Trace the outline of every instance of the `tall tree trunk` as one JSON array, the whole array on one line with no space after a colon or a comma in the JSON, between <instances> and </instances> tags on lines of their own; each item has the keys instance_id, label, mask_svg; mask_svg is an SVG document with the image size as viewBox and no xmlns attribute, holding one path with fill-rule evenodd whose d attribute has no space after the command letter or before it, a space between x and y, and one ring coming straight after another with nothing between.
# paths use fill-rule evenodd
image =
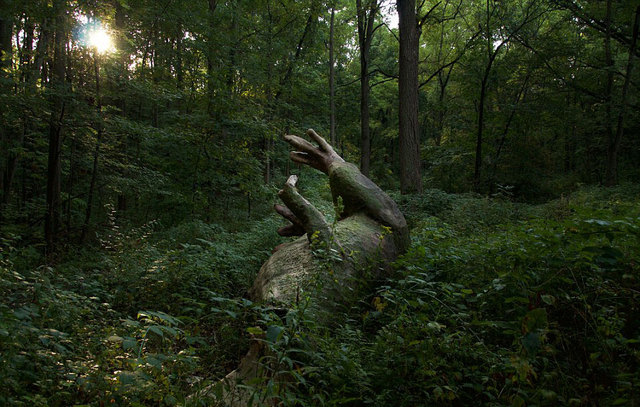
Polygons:
<instances>
[{"instance_id":1,"label":"tall tree trunk","mask_svg":"<svg viewBox=\"0 0 640 407\"><path fill-rule=\"evenodd\" d=\"M299 60L303 55L305 40L311 35L314 23L318 21L318 3L313 3L309 11L309 15L306 21L303 32L296 46L296 50L293 56L289 61L285 74L281 78L275 96L271 98L272 91L267 92L268 98L267 105L272 107L272 113L276 107L273 103L279 101L283 95L291 98L292 83L291 79L296 65ZM269 174L274 170L275 161L271 160L269 151L274 149L275 141L272 134L268 134L265 139L265 154L267 166L266 167L266 173ZM269 47L271 50L271 43L273 35L269 27ZM270 63L268 76L271 77L271 71L273 64ZM270 79L267 86L270 87L272 83ZM287 113L287 117L291 120L290 113ZM269 14L269 19L271 22L271 14ZM287 127L285 134L289 131Z\"/></svg>"},{"instance_id":2,"label":"tall tree trunk","mask_svg":"<svg viewBox=\"0 0 640 407\"><path fill-rule=\"evenodd\" d=\"M440 69L437 75L439 90L437 117L437 127L434 142L435 146L440 146L441 144L444 131L444 126L446 114L445 101L446 90L451 74L453 68L456 64L451 64L446 73L444 69ZM443 57L445 26L443 22L440 28L440 36L438 48L438 58L437 56L438 65L444 64ZM446 2L443 8L442 15L443 20L446 16L446 13L448 2Z\"/></svg>"},{"instance_id":3,"label":"tall tree trunk","mask_svg":"<svg viewBox=\"0 0 640 407\"><path fill-rule=\"evenodd\" d=\"M184 79L183 56L183 42L184 32L181 20L177 23L176 44L176 60L175 64L176 76L176 87L178 91L182 91L184 88Z\"/></svg>"},{"instance_id":4,"label":"tall tree trunk","mask_svg":"<svg viewBox=\"0 0 640 407\"><path fill-rule=\"evenodd\" d=\"M434 142L435 146L440 146L442 141L442 137L444 132L444 124L446 115L444 102L445 98L446 90L446 86L441 74L438 75L439 93L438 102L437 123L437 127Z\"/></svg>"},{"instance_id":5,"label":"tall tree trunk","mask_svg":"<svg viewBox=\"0 0 640 407\"><path fill-rule=\"evenodd\" d=\"M95 126L96 132L96 144L94 152L92 172L88 194L84 221L81 236L81 242L85 242L87 237L92 211L94 193L98 171L99 157L103 134L102 115L101 110L100 81L99 64L97 51L95 51L94 58L94 68L96 92L95 96L96 112L97 117Z\"/></svg>"},{"instance_id":6,"label":"tall tree trunk","mask_svg":"<svg viewBox=\"0 0 640 407\"><path fill-rule=\"evenodd\" d=\"M377 0L371 0L367 8L363 7L362 0L356 0L357 9L358 31L360 54L360 115L361 133L360 137L361 145L361 151L360 170L365 176L369 176L371 150L369 116L369 96L370 92L369 83L369 55L370 47L374 30L374 24L375 18L378 8Z\"/></svg>"},{"instance_id":7,"label":"tall tree trunk","mask_svg":"<svg viewBox=\"0 0 640 407\"><path fill-rule=\"evenodd\" d=\"M490 6L490 0L486 0L486 22L485 31L487 56L488 58L481 81L480 96L478 104L478 121L476 137L475 162L474 167L473 188L477 193L481 188L482 156L485 105L486 101L489 78L493 63L498 53L499 49L505 42L504 40L495 50L494 47L490 26L491 13Z\"/></svg>"},{"instance_id":8,"label":"tall tree trunk","mask_svg":"<svg viewBox=\"0 0 640 407\"><path fill-rule=\"evenodd\" d=\"M329 77L330 121L330 139L332 145L337 146L336 123L335 100L335 76L334 43L334 31L335 9L335 5L332 5L331 10L329 44Z\"/></svg>"},{"instance_id":9,"label":"tall tree trunk","mask_svg":"<svg viewBox=\"0 0 640 407\"><path fill-rule=\"evenodd\" d=\"M69 171L67 185L67 192L66 209L65 207L66 215L66 233L68 237L71 232L71 215L73 204L74 198L73 193L75 170L75 166L76 158L75 160L76 150L76 138L72 137L71 141L69 161Z\"/></svg>"},{"instance_id":10,"label":"tall tree trunk","mask_svg":"<svg viewBox=\"0 0 640 407\"><path fill-rule=\"evenodd\" d=\"M214 115L214 95L215 89L214 72L215 52L216 50L214 38L216 38L218 34L214 22L214 16L217 6L217 0L208 0L208 31L209 35L207 40L208 44L207 55L207 111L210 117Z\"/></svg>"},{"instance_id":11,"label":"tall tree trunk","mask_svg":"<svg viewBox=\"0 0 640 407\"><path fill-rule=\"evenodd\" d=\"M232 17L230 31L231 31L232 45L229 49L228 54L228 62L226 76L226 80L227 90L229 97L233 97L235 91L237 71L236 65L237 63L237 49L240 44L239 35L239 24L238 19L239 19L237 7L234 7Z\"/></svg>"},{"instance_id":12,"label":"tall tree trunk","mask_svg":"<svg viewBox=\"0 0 640 407\"><path fill-rule=\"evenodd\" d=\"M37 75L41 78L43 84L46 84L48 79L47 65L46 60L49 53L49 47L52 27L51 26L51 20L46 17L43 20L39 30L39 34L35 54L33 73ZM35 83L34 79L33 83Z\"/></svg>"},{"instance_id":13,"label":"tall tree trunk","mask_svg":"<svg viewBox=\"0 0 640 407\"><path fill-rule=\"evenodd\" d=\"M399 134L400 173L401 189L402 194L420 192L422 188L420 169L421 164L419 143L420 137L418 118L418 69L419 41L418 23L416 13L415 0L397 0L397 6L399 17Z\"/></svg>"},{"instance_id":14,"label":"tall tree trunk","mask_svg":"<svg viewBox=\"0 0 640 407\"><path fill-rule=\"evenodd\" d=\"M24 37L19 59L21 90L25 96L29 96L33 90L34 84L30 83L33 76L31 72L31 61L34 33L34 24L27 18L24 27ZM3 204L7 204L10 200L15 172L18 164L19 154L14 151L10 151L8 157L6 169L4 175L3 198ZM26 111L22 118L22 129L15 134L15 140L11 141L11 145L15 148L23 148L25 137L29 130L30 126L30 116Z\"/></svg>"},{"instance_id":15,"label":"tall tree trunk","mask_svg":"<svg viewBox=\"0 0 640 407\"><path fill-rule=\"evenodd\" d=\"M271 8L271 1L267 0L267 13L268 17L267 36L267 49L268 55L266 87L265 91L266 95L268 116L269 120L272 120L275 113L274 111L275 107L273 101L273 68L274 64L273 55L273 36L273 18ZM263 175L264 184L269 184L271 180L271 150L270 135L268 131L263 137L264 172Z\"/></svg>"},{"instance_id":16,"label":"tall tree trunk","mask_svg":"<svg viewBox=\"0 0 640 407\"><path fill-rule=\"evenodd\" d=\"M9 15L6 1L0 0L0 79L5 80L6 86L3 82L2 93L10 93L10 81L8 80L11 74L11 66L13 57L12 42L12 38L13 24ZM17 156L10 152L6 158L6 167L1 169L3 172L0 177L0 190L4 193L0 202L0 219L2 215L4 204L8 203L15 162ZM0 124L0 143L13 145L12 132L8 124L4 122ZM4 161L0 159L0 164Z\"/></svg>"},{"instance_id":17,"label":"tall tree trunk","mask_svg":"<svg viewBox=\"0 0 640 407\"><path fill-rule=\"evenodd\" d=\"M10 66L12 59L12 39L13 23L9 14L8 16L8 5L6 0L0 0L0 67L4 69ZM3 70L0 74L5 74L7 73Z\"/></svg>"},{"instance_id":18,"label":"tall tree trunk","mask_svg":"<svg viewBox=\"0 0 640 407\"><path fill-rule=\"evenodd\" d=\"M150 60L151 66L151 74L153 86L152 88L154 93L158 94L160 76L163 73L158 68L158 52L159 48L158 44L159 40L159 29L157 29L157 24L154 24L154 28L152 29L152 33L153 43ZM151 103L152 105L152 126L158 129L159 125L159 105L158 101L156 97L154 97Z\"/></svg>"},{"instance_id":19,"label":"tall tree trunk","mask_svg":"<svg viewBox=\"0 0 640 407\"><path fill-rule=\"evenodd\" d=\"M605 55L606 74L605 89L605 110L604 127L606 140L608 147L608 157L605 178L605 183L608 183L611 179L609 160L610 159L611 147L614 143L613 122L612 110L613 100L614 68L615 69L611 51L611 24L612 0L606 0L605 29L604 49Z\"/></svg>"},{"instance_id":20,"label":"tall tree trunk","mask_svg":"<svg viewBox=\"0 0 640 407\"><path fill-rule=\"evenodd\" d=\"M476 137L475 162L474 167L473 187L476 192L480 190L480 184L482 164L482 146L483 140L484 118L484 108L486 97L486 93L488 74L488 70L487 70L481 82L480 97L478 105L478 121Z\"/></svg>"},{"instance_id":21,"label":"tall tree trunk","mask_svg":"<svg viewBox=\"0 0 640 407\"><path fill-rule=\"evenodd\" d=\"M522 101L523 103L527 96L528 85L531 74L532 73L528 70L521 86L516 96L510 112L497 145L495 154L492 161L490 177L490 193L492 194L495 192L496 182L497 165L510 129L512 123L519 106Z\"/></svg>"},{"instance_id":22,"label":"tall tree trunk","mask_svg":"<svg viewBox=\"0 0 640 407\"><path fill-rule=\"evenodd\" d=\"M628 90L633 70L635 50L637 44L639 25L640 5L636 9L633 27L631 43L629 47L629 51L625 79L623 85L619 111L617 119L617 124L615 136L610 140L608 148L606 173L605 178L605 185L610 186L617 184L618 180L617 172L618 166L618 160L617 160L624 129L624 117L628 96ZM610 8L610 0L608 0L608 8Z\"/></svg>"},{"instance_id":23,"label":"tall tree trunk","mask_svg":"<svg viewBox=\"0 0 640 407\"><path fill-rule=\"evenodd\" d=\"M65 16L66 0L55 0L53 4L55 19L55 30L52 87L59 89L52 97L52 107L49 128L49 136L46 205L45 224L44 231L47 250L47 255L55 253L57 242L57 235L60 217L61 141L62 124L65 108L64 98L61 94L62 90L65 85L65 43L66 37Z\"/></svg>"}]
</instances>

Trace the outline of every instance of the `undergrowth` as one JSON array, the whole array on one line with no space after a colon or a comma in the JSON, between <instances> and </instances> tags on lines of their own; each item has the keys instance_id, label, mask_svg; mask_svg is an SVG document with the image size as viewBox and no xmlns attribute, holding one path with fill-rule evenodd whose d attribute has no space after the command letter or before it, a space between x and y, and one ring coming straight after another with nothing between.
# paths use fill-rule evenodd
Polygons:
<instances>
[{"instance_id":1,"label":"undergrowth","mask_svg":"<svg viewBox=\"0 0 640 407\"><path fill-rule=\"evenodd\" d=\"M279 316L242 297L262 263L280 240L274 232L281 223L275 216L230 227L194 221L166 229L153 222L137 228L120 228L115 217L100 237L102 247L70 254L55 267L41 266L36 250L20 241L21 236L3 234L0 256L0 405L34 406L103 405L206 405L212 400L198 394L237 366L253 335L262 334L271 351L264 362L274 374L254 385L256 405L399 406L442 405L469 406L639 405L640 321L640 198L638 186L628 185L612 189L586 188L542 205L512 203L507 196L488 198L472 195L452 195L433 189L415 197L395 196L412 226L413 245L396 263L394 276L362 294L351 307L326 324L304 306ZM323 185L304 192L317 201L329 196Z\"/></svg>"}]
</instances>

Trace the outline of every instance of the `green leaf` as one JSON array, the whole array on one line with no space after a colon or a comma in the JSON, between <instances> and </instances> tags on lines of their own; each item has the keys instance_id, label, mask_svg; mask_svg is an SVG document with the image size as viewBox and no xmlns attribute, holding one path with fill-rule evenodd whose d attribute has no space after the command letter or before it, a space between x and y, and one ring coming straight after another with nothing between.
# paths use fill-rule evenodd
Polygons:
<instances>
[{"instance_id":1,"label":"green leaf","mask_svg":"<svg viewBox=\"0 0 640 407\"><path fill-rule=\"evenodd\" d=\"M538 352L541 347L540 334L536 332L530 332L523 336L521 340L523 346L528 354L532 356Z\"/></svg>"},{"instance_id":2,"label":"green leaf","mask_svg":"<svg viewBox=\"0 0 640 407\"><path fill-rule=\"evenodd\" d=\"M545 308L537 308L528 312L523 320L523 324L524 332L527 333L546 329L548 325L547 317L547 313Z\"/></svg>"},{"instance_id":3,"label":"green leaf","mask_svg":"<svg viewBox=\"0 0 640 407\"><path fill-rule=\"evenodd\" d=\"M118 379L123 385L127 385L132 384L135 382L135 376L133 373L129 372L123 372L119 374Z\"/></svg>"},{"instance_id":4,"label":"green leaf","mask_svg":"<svg viewBox=\"0 0 640 407\"><path fill-rule=\"evenodd\" d=\"M162 330L167 333L174 337L177 337L178 335L178 331L175 329L174 328L165 326L166 327L162 327Z\"/></svg>"},{"instance_id":5,"label":"green leaf","mask_svg":"<svg viewBox=\"0 0 640 407\"><path fill-rule=\"evenodd\" d=\"M517 395L513 397L512 402L512 407L521 407L525 406L525 400L521 397Z\"/></svg>"},{"instance_id":6,"label":"green leaf","mask_svg":"<svg viewBox=\"0 0 640 407\"><path fill-rule=\"evenodd\" d=\"M280 335L284 330L284 328L280 326L274 325L272 325L267 328L266 336L266 340L270 342L274 343L279 339Z\"/></svg>"},{"instance_id":7,"label":"green leaf","mask_svg":"<svg viewBox=\"0 0 640 407\"><path fill-rule=\"evenodd\" d=\"M543 302L549 305L554 305L556 301L555 297L554 297L551 295L541 295L541 298Z\"/></svg>"},{"instance_id":8,"label":"green leaf","mask_svg":"<svg viewBox=\"0 0 640 407\"><path fill-rule=\"evenodd\" d=\"M148 329L149 332L152 332L157 335L161 337L164 337L163 332L160 326L153 325L155 326L150 326Z\"/></svg>"},{"instance_id":9,"label":"green leaf","mask_svg":"<svg viewBox=\"0 0 640 407\"><path fill-rule=\"evenodd\" d=\"M162 362L156 358L152 357L147 357L145 360L148 364L155 368L160 369L162 368Z\"/></svg>"},{"instance_id":10,"label":"green leaf","mask_svg":"<svg viewBox=\"0 0 640 407\"><path fill-rule=\"evenodd\" d=\"M125 338L122 342L122 346L125 351L127 350L136 348L137 346L138 345L136 340L132 338Z\"/></svg>"},{"instance_id":11,"label":"green leaf","mask_svg":"<svg viewBox=\"0 0 640 407\"><path fill-rule=\"evenodd\" d=\"M259 327L248 327L247 330L248 333L252 335L259 336L263 335L264 333L264 331Z\"/></svg>"}]
</instances>

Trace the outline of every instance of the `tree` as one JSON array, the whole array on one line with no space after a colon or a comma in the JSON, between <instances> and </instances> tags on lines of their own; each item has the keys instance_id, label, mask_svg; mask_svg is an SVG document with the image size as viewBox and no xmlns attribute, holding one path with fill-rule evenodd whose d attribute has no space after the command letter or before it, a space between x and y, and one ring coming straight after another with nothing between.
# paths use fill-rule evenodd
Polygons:
<instances>
[{"instance_id":1,"label":"tree","mask_svg":"<svg viewBox=\"0 0 640 407\"><path fill-rule=\"evenodd\" d=\"M334 38L335 31L334 27L335 17L335 4L331 4L330 18L329 49L329 88L330 110L330 139L332 145L337 146L336 126L335 95L335 70L334 47Z\"/></svg>"},{"instance_id":2,"label":"tree","mask_svg":"<svg viewBox=\"0 0 640 407\"><path fill-rule=\"evenodd\" d=\"M8 3L4 0L0 0L0 92L6 95L11 92L12 63L13 55L12 35L13 31L13 24L9 10ZM3 194L0 203L0 219L2 218L3 206L8 202L17 158L16 154L9 152L6 158L0 156L0 165L2 169L2 174L0 174L0 190ZM4 119L0 127L0 146L6 145L11 147L7 150L12 151L11 129Z\"/></svg>"},{"instance_id":3,"label":"tree","mask_svg":"<svg viewBox=\"0 0 640 407\"><path fill-rule=\"evenodd\" d=\"M51 102L52 109L49 124L49 135L47 181L45 224L44 228L47 251L50 255L55 251L58 238L57 234L60 222L61 160L61 136L65 111L65 104L63 96L65 84L65 77L66 55L65 51L66 33L66 0L55 0L53 4L53 11L55 20L54 49L52 87L54 91Z\"/></svg>"},{"instance_id":4,"label":"tree","mask_svg":"<svg viewBox=\"0 0 640 407\"><path fill-rule=\"evenodd\" d=\"M96 143L93 158L93 163L89 188L88 192L86 212L81 234L81 242L84 242L87 236L92 211L94 192L98 173L99 157L103 134L102 111L102 106L100 90L100 74L99 53L96 48L93 52L95 84L95 96L96 120L95 128L96 134Z\"/></svg>"},{"instance_id":5,"label":"tree","mask_svg":"<svg viewBox=\"0 0 640 407\"><path fill-rule=\"evenodd\" d=\"M418 111L418 71L419 39L418 22L416 14L415 0L398 0L397 5L399 20L399 99L399 144L401 193L407 193L422 192L422 182L420 174L421 159L420 154Z\"/></svg>"},{"instance_id":6,"label":"tree","mask_svg":"<svg viewBox=\"0 0 640 407\"><path fill-rule=\"evenodd\" d=\"M474 190L478 192L481 188L481 176L483 157L483 141L485 122L485 106L487 98L489 81L493 66L500 52L512 39L516 35L529 23L539 17L536 7L538 0L531 0L524 5L523 13L520 17L520 21L514 21L513 26L503 25L497 29L498 33L494 33L493 20L498 11L508 11L503 6L490 0L486 0L483 26L484 34L484 46L486 53L484 56L484 65L480 82L480 88L477 111L476 144L473 182ZM506 20L506 16L503 16L502 21Z\"/></svg>"},{"instance_id":7,"label":"tree","mask_svg":"<svg viewBox=\"0 0 640 407\"><path fill-rule=\"evenodd\" d=\"M624 118L628 100L629 88L633 71L636 47L638 39L639 24L640 6L637 6L635 13L634 21L632 25L631 43L629 45L627 62L625 71L619 110L616 122L616 129L615 136L610 130L610 134L607 152L607 161L605 179L605 185L611 186L617 184L618 180L618 156L624 130ZM610 16L611 0L607 0L607 34L606 38L607 60L607 64L611 71L613 71L612 62L610 59L610 39L611 35L610 30ZM611 77L608 82L612 83L606 87L610 91L612 86L613 78ZM611 102L611 94L609 93L609 102ZM610 106L607 111L610 113Z\"/></svg>"},{"instance_id":8,"label":"tree","mask_svg":"<svg viewBox=\"0 0 640 407\"><path fill-rule=\"evenodd\" d=\"M356 0L357 12L358 36L358 42L360 54L360 142L360 170L365 176L369 176L371 154L369 98L370 92L369 82L370 76L369 68L370 60L370 51L373 35L377 27L374 27L375 20L380 6L377 0L368 0L368 3L363 4L361 0Z\"/></svg>"}]
</instances>

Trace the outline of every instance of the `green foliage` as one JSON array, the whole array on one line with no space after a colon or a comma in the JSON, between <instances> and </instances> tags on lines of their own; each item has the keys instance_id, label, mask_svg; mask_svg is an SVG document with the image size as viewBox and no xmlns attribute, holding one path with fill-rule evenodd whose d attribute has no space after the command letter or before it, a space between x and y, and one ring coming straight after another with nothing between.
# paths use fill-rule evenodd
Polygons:
<instances>
[{"instance_id":1,"label":"green foliage","mask_svg":"<svg viewBox=\"0 0 640 407\"><path fill-rule=\"evenodd\" d=\"M0 322L0 405L152 405L207 404L198 393L236 367L252 338L262 340L269 350L263 361L271 376L252 384L256 404L307 405L632 405L639 402L638 355L638 185L626 184L612 190L584 185L602 183L618 122L622 132L617 171L620 181L638 179L638 69L629 72L629 49L636 1L442 1L426 16L428 1L420 7L420 148L427 192L414 196L393 195L408 217L414 241L410 252L397 261L397 275L372 293L368 283L353 292L354 303L329 316L306 304L284 316L242 298L271 249L280 242L275 215L266 215L286 174L302 172L301 192L331 219L333 210L325 177L290 164L282 133L300 134L309 126L328 136L328 8L335 7L337 151L349 161L359 161L359 71L354 1L141 1L87 2L4 1L0 7ZM373 37L369 64L372 159L371 177L379 184L397 188L398 174L397 28L379 26ZM49 140L55 123L61 126L59 218L56 223L56 253L46 253L42 225L45 220ZM84 19L108 24L117 50L100 57L87 48L81 33ZM65 38L65 86L54 86L55 4L67 9L60 32ZM485 83L480 185L473 181L482 79ZM55 117L51 101L59 96L65 103L61 116ZM390 2L375 25L396 13ZM334 253L318 244L315 253L330 259ZM612 38L604 26L610 18ZM485 195L469 194L474 187Z\"/></svg>"},{"instance_id":2,"label":"green foliage","mask_svg":"<svg viewBox=\"0 0 640 407\"><path fill-rule=\"evenodd\" d=\"M44 267L33 268L24 260L30 250L15 248L17 238L3 237L0 282L4 295L0 308L0 347L2 355L0 373L5 385L0 393L0 404L23 405L64 405L101 402L122 405L174 405L185 402L185 397L210 382L208 378L221 375L235 364L244 350L243 331L254 313L241 307L243 303L226 297L239 297L248 287L260 265L268 256L277 226L275 216L249 225L249 233L230 232L219 226L195 222L158 232L159 225L153 222L138 228L121 228L113 217L111 225L99 238L103 245L101 252L78 252L56 268Z\"/></svg>"},{"instance_id":3,"label":"green foliage","mask_svg":"<svg viewBox=\"0 0 640 407\"><path fill-rule=\"evenodd\" d=\"M586 405L598 403L609 405L634 405L640 386L636 373L640 332L636 316L640 302L638 291L638 249L640 245L640 224L635 187L612 190L583 190L568 198L538 206L518 205L503 201L443 194L433 190L434 206L413 229L416 239L410 251L397 262L397 276L370 294L365 294L354 308L325 322L305 307L292 310L282 320L263 321L265 328L251 328L260 335L265 333L270 352L263 362L274 374L253 385L259 400L277 400L280 405ZM464 224L477 217L477 223ZM497 213L505 214L499 222Z\"/></svg>"},{"instance_id":4,"label":"green foliage","mask_svg":"<svg viewBox=\"0 0 640 407\"><path fill-rule=\"evenodd\" d=\"M397 197L410 219L414 241L410 251L396 262L396 276L373 289L363 280L363 290L355 290L352 305L335 307L330 314L302 300L297 307L284 313L241 298L274 243L276 218L234 224L240 232L198 220L163 229L156 222L137 228L121 227L115 217L100 238L105 244L99 252L78 252L55 268L33 266L28 249L18 248L19 238L5 234L1 259L0 345L2 353L0 372L4 382L0 403L16 405L57 405L107 403L122 405L197 405L211 402L211 394L202 391L235 368L252 340L262 342L267 350L260 362L265 376L245 384L253 396L254 405L470 405L588 405L593 403L627 405L639 402L640 384L636 373L640 340L638 278L640 227L636 186L628 185L614 189L588 188L542 205L517 204L503 198L490 199L430 190L421 196ZM326 192L320 182L308 191L321 203Z\"/></svg>"}]
</instances>

